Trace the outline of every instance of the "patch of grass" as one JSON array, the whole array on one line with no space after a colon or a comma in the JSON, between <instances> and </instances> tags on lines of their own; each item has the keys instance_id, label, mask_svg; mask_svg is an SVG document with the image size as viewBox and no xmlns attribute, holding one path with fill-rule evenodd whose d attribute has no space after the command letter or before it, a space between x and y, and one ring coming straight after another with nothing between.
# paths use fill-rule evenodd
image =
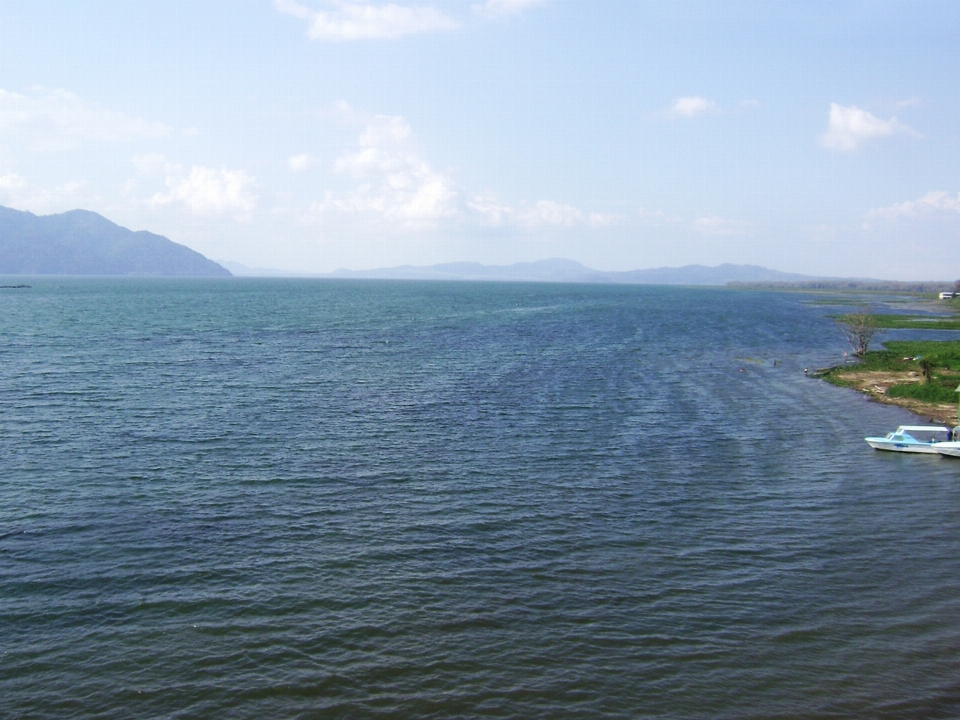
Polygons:
<instances>
[{"instance_id":1,"label":"patch of grass","mask_svg":"<svg viewBox=\"0 0 960 720\"><path fill-rule=\"evenodd\" d=\"M886 329L919 329L942 330L960 330L960 316L931 316L884 314L871 315L878 327Z\"/></svg>"},{"instance_id":2,"label":"patch of grass","mask_svg":"<svg viewBox=\"0 0 960 720\"><path fill-rule=\"evenodd\" d=\"M859 307L863 305L864 301L862 297L854 296L853 297L847 296L840 297L832 296L826 297L818 297L814 299L800 301L802 304L818 306L820 305L827 306L842 306L846 305Z\"/></svg>"},{"instance_id":3,"label":"patch of grass","mask_svg":"<svg viewBox=\"0 0 960 720\"><path fill-rule=\"evenodd\" d=\"M884 343L885 351L901 358L908 357L923 357L932 361L936 367L952 371L960 371L960 341L889 341Z\"/></svg>"},{"instance_id":4,"label":"patch of grass","mask_svg":"<svg viewBox=\"0 0 960 720\"><path fill-rule=\"evenodd\" d=\"M846 375L867 371L879 371L908 374L913 372L915 377L922 376L921 362L913 358L925 358L933 363L932 383L917 382L895 384L886 393L892 397L906 397L929 402L955 402L959 399L956 391L960 378L956 373L960 372L960 341L888 341L881 350L870 351L855 364L847 364L819 370L814 375L840 387L855 387L856 383L847 379Z\"/></svg>"},{"instance_id":5,"label":"patch of grass","mask_svg":"<svg viewBox=\"0 0 960 720\"><path fill-rule=\"evenodd\" d=\"M931 384L924 384L918 383L893 385L887 389L886 394L892 397L910 398L927 402L944 403L951 403L957 401L956 384L956 378L946 384L942 382L935 382Z\"/></svg>"},{"instance_id":6,"label":"patch of grass","mask_svg":"<svg viewBox=\"0 0 960 720\"><path fill-rule=\"evenodd\" d=\"M842 373L834 372L838 368L827 368L817 371L812 374L813 377L823 378L824 379L833 385L841 387L856 388L856 383L853 382L846 379Z\"/></svg>"},{"instance_id":7,"label":"patch of grass","mask_svg":"<svg viewBox=\"0 0 960 720\"><path fill-rule=\"evenodd\" d=\"M924 315L892 314L870 314L869 316L878 328L885 329L918 329L941 330L960 330L960 315L948 316ZM830 317L841 322L845 319L851 317L850 315L830 315Z\"/></svg>"},{"instance_id":8,"label":"patch of grass","mask_svg":"<svg viewBox=\"0 0 960 720\"><path fill-rule=\"evenodd\" d=\"M825 374L839 374L864 371L920 372L919 363L912 358L921 357L931 360L935 367L950 371L960 371L960 341L886 341L882 350L868 351L857 364L843 365L831 368Z\"/></svg>"}]
</instances>

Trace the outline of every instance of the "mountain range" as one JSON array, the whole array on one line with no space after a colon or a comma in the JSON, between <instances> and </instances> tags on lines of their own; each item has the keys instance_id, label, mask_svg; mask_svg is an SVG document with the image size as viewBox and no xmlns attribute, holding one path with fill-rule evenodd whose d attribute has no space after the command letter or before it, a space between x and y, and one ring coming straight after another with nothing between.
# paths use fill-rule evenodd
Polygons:
<instances>
[{"instance_id":1,"label":"mountain range","mask_svg":"<svg viewBox=\"0 0 960 720\"><path fill-rule=\"evenodd\" d=\"M40 275L127 275L160 276L231 276L228 270L198 253L165 237L144 231L135 232L120 226L93 212L82 210L75 210L55 215L41 216L0 206L0 274L11 275L33 274Z\"/></svg>"},{"instance_id":2,"label":"mountain range","mask_svg":"<svg viewBox=\"0 0 960 720\"><path fill-rule=\"evenodd\" d=\"M75 210L55 215L41 216L0 206L0 275L118 275L211 277L236 275L241 276L468 281L505 281L679 285L774 284L807 284L825 279L778 271L755 265L722 264L714 267L695 265L621 271L595 270L573 260L557 258L503 265L485 265L475 262L458 262L424 266L407 265L388 268L355 271L343 269L323 274L304 274L264 268L250 268L238 263L226 262L217 263L187 247L147 231L130 231L91 211Z\"/></svg>"},{"instance_id":3,"label":"mountain range","mask_svg":"<svg viewBox=\"0 0 960 720\"><path fill-rule=\"evenodd\" d=\"M555 258L507 265L485 265L474 262L459 262L425 266L406 265L388 268L356 271L340 269L331 273L299 276L332 278L474 281L589 282L596 283L704 285L724 285L729 282L798 282L815 279L810 276L781 272L754 265L723 264L713 267L694 265L625 271L602 271L592 269L572 260ZM242 264L220 261L236 275L270 277L295 275L284 271L262 268L248 268Z\"/></svg>"}]
</instances>

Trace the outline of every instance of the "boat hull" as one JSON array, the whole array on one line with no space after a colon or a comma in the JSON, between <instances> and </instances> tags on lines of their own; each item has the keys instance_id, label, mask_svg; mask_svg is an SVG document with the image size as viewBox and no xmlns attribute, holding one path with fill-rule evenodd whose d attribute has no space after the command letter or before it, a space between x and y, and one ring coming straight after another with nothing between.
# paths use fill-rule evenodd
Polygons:
<instances>
[{"instance_id":1,"label":"boat hull","mask_svg":"<svg viewBox=\"0 0 960 720\"><path fill-rule=\"evenodd\" d=\"M866 442L875 449L879 450L899 452L933 454L937 454L938 450L935 443L907 442L892 441L885 438L865 438Z\"/></svg>"},{"instance_id":2,"label":"boat hull","mask_svg":"<svg viewBox=\"0 0 960 720\"><path fill-rule=\"evenodd\" d=\"M960 442L954 441L946 442L938 443L934 446L939 454L950 457L956 457L960 458Z\"/></svg>"}]
</instances>

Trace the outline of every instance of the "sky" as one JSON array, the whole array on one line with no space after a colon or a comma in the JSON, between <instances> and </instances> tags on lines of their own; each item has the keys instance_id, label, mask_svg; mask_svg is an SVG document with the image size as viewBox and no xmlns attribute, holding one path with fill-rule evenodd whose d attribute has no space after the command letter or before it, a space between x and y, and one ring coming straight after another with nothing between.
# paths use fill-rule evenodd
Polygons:
<instances>
[{"instance_id":1,"label":"sky","mask_svg":"<svg viewBox=\"0 0 960 720\"><path fill-rule=\"evenodd\" d=\"M303 273L462 261L502 264L563 256L603 270L741 262L814 275L900 279L956 280L960 270L960 2L705 2L622 0L161 0L0 0L0 204L42 215L87 208L131 229L161 233L214 259Z\"/></svg>"}]
</instances>

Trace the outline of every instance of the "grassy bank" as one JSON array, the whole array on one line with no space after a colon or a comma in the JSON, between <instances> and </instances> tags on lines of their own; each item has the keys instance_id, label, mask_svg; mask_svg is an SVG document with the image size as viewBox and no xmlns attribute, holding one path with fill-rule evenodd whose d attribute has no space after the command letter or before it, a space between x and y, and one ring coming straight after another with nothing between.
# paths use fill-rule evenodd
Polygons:
<instances>
[{"instance_id":1,"label":"grassy bank","mask_svg":"<svg viewBox=\"0 0 960 720\"><path fill-rule=\"evenodd\" d=\"M897 314L875 314L871 316L878 327L884 329L916 329L939 330L960 330L960 316L901 315Z\"/></svg>"},{"instance_id":2,"label":"grassy bank","mask_svg":"<svg viewBox=\"0 0 960 720\"><path fill-rule=\"evenodd\" d=\"M857 389L870 395L876 400L901 406L940 422L956 424L958 395L955 391L960 383L960 341L888 341L882 349L868 352L857 363L838 366L818 372L817 376L835 385Z\"/></svg>"}]
</instances>

